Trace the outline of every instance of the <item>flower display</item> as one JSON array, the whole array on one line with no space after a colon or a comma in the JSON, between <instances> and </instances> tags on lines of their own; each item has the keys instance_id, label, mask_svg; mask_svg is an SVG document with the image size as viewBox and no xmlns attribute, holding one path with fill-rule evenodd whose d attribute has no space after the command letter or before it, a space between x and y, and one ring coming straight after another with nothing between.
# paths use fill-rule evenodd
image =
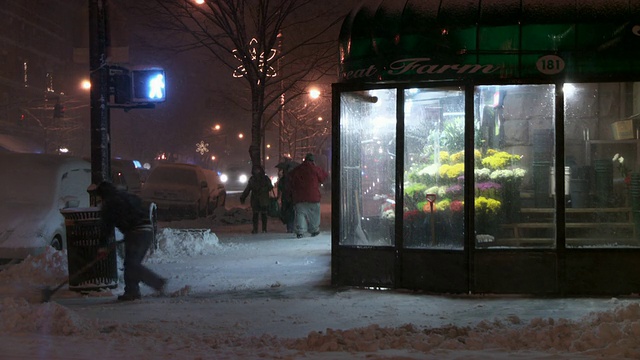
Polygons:
<instances>
[{"instance_id":1,"label":"flower display","mask_svg":"<svg viewBox=\"0 0 640 360\"><path fill-rule=\"evenodd\" d=\"M446 214L461 213L464 208L464 150L451 154L445 151L440 151L434 154L421 154L420 159L431 159L432 164L414 164L406 174L405 194L405 220L415 216L415 211L425 214L431 211L430 205L426 198L426 194L436 194L433 211ZM475 149L474 154L474 178L476 182L474 207L479 220L486 222L499 222L504 220L491 219L501 215L506 211L514 211L514 209L504 209L505 204L510 206L517 202L512 198L519 195L519 187L526 174L526 170L517 166L522 159L521 155L509 153L501 150L489 149L485 152ZM620 161L618 156L615 161Z\"/></svg>"},{"instance_id":2,"label":"flower display","mask_svg":"<svg viewBox=\"0 0 640 360\"><path fill-rule=\"evenodd\" d=\"M486 167L492 169L503 169L515 163L521 159L521 155L513 155L508 153L504 151L498 151L490 149L486 152L488 156L481 160L481 164Z\"/></svg>"},{"instance_id":3,"label":"flower display","mask_svg":"<svg viewBox=\"0 0 640 360\"><path fill-rule=\"evenodd\" d=\"M495 199L489 198L483 197L485 196L480 196L475 199L474 204L476 212L480 212L488 214L498 214L501 206L501 202Z\"/></svg>"}]
</instances>

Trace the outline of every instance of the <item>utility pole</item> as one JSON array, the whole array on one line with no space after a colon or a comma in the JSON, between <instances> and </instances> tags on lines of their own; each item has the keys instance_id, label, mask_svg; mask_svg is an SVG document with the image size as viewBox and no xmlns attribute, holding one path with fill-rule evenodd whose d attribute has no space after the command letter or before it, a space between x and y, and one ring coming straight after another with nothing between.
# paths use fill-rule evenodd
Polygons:
<instances>
[{"instance_id":1,"label":"utility pole","mask_svg":"<svg viewBox=\"0 0 640 360\"><path fill-rule=\"evenodd\" d=\"M107 0L89 0L89 34L90 39L89 50L90 78L91 82L90 97L91 137L91 176L92 184L98 186L102 181L110 180L110 139L109 92L109 69L107 65L107 55L106 50L108 45L107 32ZM92 207L96 205L96 194L90 194Z\"/></svg>"}]
</instances>

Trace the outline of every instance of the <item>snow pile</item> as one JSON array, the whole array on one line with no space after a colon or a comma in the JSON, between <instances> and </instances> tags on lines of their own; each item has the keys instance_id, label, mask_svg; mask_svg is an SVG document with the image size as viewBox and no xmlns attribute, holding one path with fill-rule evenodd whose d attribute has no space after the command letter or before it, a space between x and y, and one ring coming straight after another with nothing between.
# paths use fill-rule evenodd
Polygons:
<instances>
[{"instance_id":1,"label":"snow pile","mask_svg":"<svg viewBox=\"0 0 640 360\"><path fill-rule=\"evenodd\" d=\"M640 335L640 304L635 303L621 306L610 312L594 313L578 322L565 319L541 318L532 319L528 324L522 324L518 317L481 322L474 326L463 327L453 326L420 329L410 323L396 328L385 328L375 324L368 327L344 330L327 329L325 333L319 332L312 332L305 338L289 341L287 348L303 351L332 352L374 352L392 349L405 349L428 353L438 350L474 351L496 349L511 351L529 350L550 353L579 353L591 356L605 356L609 358L640 358L640 344L637 340Z\"/></svg>"},{"instance_id":2,"label":"snow pile","mask_svg":"<svg viewBox=\"0 0 640 360\"><path fill-rule=\"evenodd\" d=\"M45 303L37 305L30 304L26 299L20 298L3 298L0 302L0 332L9 333L34 333L52 335L69 335L87 331L93 327L90 321L82 319L79 315L65 307L53 302Z\"/></svg>"},{"instance_id":3,"label":"snow pile","mask_svg":"<svg viewBox=\"0 0 640 360\"><path fill-rule=\"evenodd\" d=\"M157 235L158 247L148 259L154 261L165 260L170 258L185 257L191 257L197 255L206 255L214 253L220 248L219 240L217 236L208 229L184 229L162 228Z\"/></svg>"},{"instance_id":4,"label":"snow pile","mask_svg":"<svg viewBox=\"0 0 640 360\"><path fill-rule=\"evenodd\" d=\"M67 254L66 250L58 251L51 247L47 247L44 252L36 256L29 256L21 262L17 264L9 266L7 269L0 271L0 298L9 297L16 297L24 299L30 302L40 302L42 298L42 290L47 286L52 286L59 283L67 278L68 270Z\"/></svg>"}]
</instances>

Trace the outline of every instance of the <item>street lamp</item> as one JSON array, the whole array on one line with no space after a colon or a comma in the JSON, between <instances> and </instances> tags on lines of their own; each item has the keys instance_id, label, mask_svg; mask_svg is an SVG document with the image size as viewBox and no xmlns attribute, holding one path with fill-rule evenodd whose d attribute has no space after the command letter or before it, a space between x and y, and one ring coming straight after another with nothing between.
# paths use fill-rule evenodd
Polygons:
<instances>
[{"instance_id":1,"label":"street lamp","mask_svg":"<svg viewBox=\"0 0 640 360\"><path fill-rule=\"evenodd\" d=\"M318 99L319 98L321 94L320 90L316 89L317 88L313 88L309 90L309 94L310 98L314 99Z\"/></svg>"},{"instance_id":2,"label":"street lamp","mask_svg":"<svg viewBox=\"0 0 640 360\"><path fill-rule=\"evenodd\" d=\"M80 87L84 90L89 90L91 88L91 84L90 80L86 79L85 79L81 81Z\"/></svg>"}]
</instances>

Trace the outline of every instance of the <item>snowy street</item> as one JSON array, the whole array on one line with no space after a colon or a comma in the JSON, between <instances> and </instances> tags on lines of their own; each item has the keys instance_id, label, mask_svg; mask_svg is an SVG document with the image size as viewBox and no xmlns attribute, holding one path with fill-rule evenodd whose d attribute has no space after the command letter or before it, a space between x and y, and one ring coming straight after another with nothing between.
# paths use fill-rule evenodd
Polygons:
<instances>
[{"instance_id":1,"label":"snowy street","mask_svg":"<svg viewBox=\"0 0 640 360\"><path fill-rule=\"evenodd\" d=\"M66 254L54 250L0 273L0 343L4 359L109 359L113 358L166 359L298 359L455 359L516 358L521 359L640 358L640 300L636 297L622 299L606 298L532 298L524 296L448 296L421 294L404 291L380 291L330 287L330 239L328 213L323 216L323 230L320 236L297 239L283 231L283 224L270 219L269 233L252 235L246 213L234 207L235 224L218 226L215 218L161 224L160 249L148 257L146 264L161 275L170 278L167 296L159 296L143 285L143 300L123 303L114 300L122 291L122 277L118 289L83 295L64 288L54 295L50 303L40 303L37 289L43 285L54 286L66 277ZM177 228L207 230L181 231Z\"/></svg>"}]
</instances>

